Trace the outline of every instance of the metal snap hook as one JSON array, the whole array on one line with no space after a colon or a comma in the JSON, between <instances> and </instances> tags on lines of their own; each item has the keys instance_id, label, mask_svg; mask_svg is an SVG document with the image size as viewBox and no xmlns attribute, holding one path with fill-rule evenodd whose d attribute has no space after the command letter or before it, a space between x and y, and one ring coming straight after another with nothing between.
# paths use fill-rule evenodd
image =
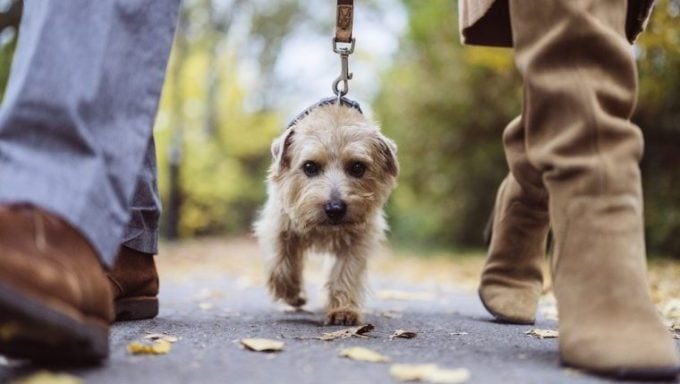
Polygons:
<instances>
[{"instance_id":1,"label":"metal snap hook","mask_svg":"<svg viewBox=\"0 0 680 384\"><path fill-rule=\"evenodd\" d=\"M355 39L352 39L349 47L338 47L338 43L336 39L332 39L334 52L340 54L341 66L341 74L334 80L332 87L333 93L339 97L346 95L349 90L349 85L348 81L353 78L353 73L349 73L348 61L349 55L354 52L355 43ZM342 83L342 87L340 87L340 83Z\"/></svg>"}]
</instances>

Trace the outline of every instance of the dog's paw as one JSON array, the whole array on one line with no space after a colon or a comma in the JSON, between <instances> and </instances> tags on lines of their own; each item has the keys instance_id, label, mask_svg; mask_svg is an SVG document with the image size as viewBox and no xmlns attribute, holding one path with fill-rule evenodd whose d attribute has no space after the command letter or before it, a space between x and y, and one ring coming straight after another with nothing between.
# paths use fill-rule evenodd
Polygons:
<instances>
[{"instance_id":1,"label":"dog's paw","mask_svg":"<svg viewBox=\"0 0 680 384\"><path fill-rule=\"evenodd\" d=\"M300 294L294 297L284 299L285 302L289 305L297 309L298 309L306 304L307 300L304 294L300 292Z\"/></svg>"},{"instance_id":2,"label":"dog's paw","mask_svg":"<svg viewBox=\"0 0 680 384\"><path fill-rule=\"evenodd\" d=\"M359 311L352 309L338 309L334 310L331 310L327 312L325 321L325 325L356 325L360 322L361 318Z\"/></svg>"}]
</instances>

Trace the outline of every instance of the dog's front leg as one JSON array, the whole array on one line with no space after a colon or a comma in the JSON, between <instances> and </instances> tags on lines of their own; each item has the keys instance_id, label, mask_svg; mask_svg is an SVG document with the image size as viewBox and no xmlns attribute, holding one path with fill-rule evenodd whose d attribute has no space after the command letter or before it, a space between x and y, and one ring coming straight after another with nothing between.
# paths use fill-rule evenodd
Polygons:
<instances>
[{"instance_id":1,"label":"dog's front leg","mask_svg":"<svg viewBox=\"0 0 680 384\"><path fill-rule=\"evenodd\" d=\"M325 323L328 325L357 325L361 320L361 305L363 300L365 279L367 262L364 254L341 253L337 255L336 260L331 272L327 286L329 295Z\"/></svg>"},{"instance_id":2,"label":"dog's front leg","mask_svg":"<svg viewBox=\"0 0 680 384\"><path fill-rule=\"evenodd\" d=\"M274 256L271 262L268 283L268 288L273 297L284 301L297 309L306 303L306 299L303 288L303 260L304 252L298 239L280 236L273 251Z\"/></svg>"}]
</instances>

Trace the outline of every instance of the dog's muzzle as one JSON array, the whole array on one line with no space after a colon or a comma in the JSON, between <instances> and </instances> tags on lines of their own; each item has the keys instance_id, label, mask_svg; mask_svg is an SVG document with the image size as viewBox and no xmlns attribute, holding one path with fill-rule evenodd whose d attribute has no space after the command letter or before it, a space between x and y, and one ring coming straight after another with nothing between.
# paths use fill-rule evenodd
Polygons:
<instances>
[{"instance_id":1,"label":"dog's muzzle","mask_svg":"<svg viewBox=\"0 0 680 384\"><path fill-rule=\"evenodd\" d=\"M336 225L341 223L347 211L347 204L343 201L338 199L334 199L326 203L324 207L325 212L331 224Z\"/></svg>"}]
</instances>

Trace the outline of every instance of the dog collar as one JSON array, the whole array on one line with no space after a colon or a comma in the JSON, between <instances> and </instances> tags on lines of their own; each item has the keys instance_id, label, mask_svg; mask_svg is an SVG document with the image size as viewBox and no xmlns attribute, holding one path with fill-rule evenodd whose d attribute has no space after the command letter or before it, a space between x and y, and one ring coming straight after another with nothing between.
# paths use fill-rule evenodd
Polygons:
<instances>
[{"instance_id":1,"label":"dog collar","mask_svg":"<svg viewBox=\"0 0 680 384\"><path fill-rule=\"evenodd\" d=\"M328 97L312 105L299 114L288 124L287 129L291 127L308 115L316 108L329 105L338 104L355 109L360 113L363 114L362 110L359 103L353 100L349 99L345 97Z\"/></svg>"}]
</instances>

